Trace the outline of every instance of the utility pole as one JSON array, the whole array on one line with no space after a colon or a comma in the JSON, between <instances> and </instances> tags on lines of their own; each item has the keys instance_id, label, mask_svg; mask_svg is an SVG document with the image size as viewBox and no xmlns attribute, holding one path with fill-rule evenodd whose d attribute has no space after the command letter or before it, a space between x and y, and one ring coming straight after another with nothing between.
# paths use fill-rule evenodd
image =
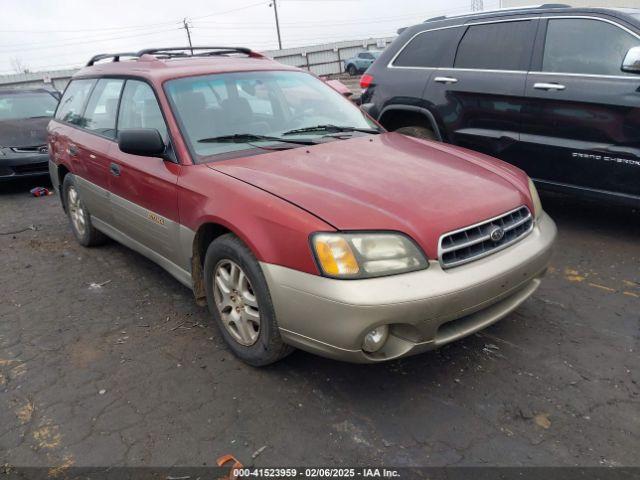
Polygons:
<instances>
[{"instance_id":1,"label":"utility pole","mask_svg":"<svg viewBox=\"0 0 640 480\"><path fill-rule=\"evenodd\" d=\"M193 50L191 37L190 32L190 26L186 18L184 18L183 21L183 27L186 31L188 39L189 46L191 51L192 56L193 54Z\"/></svg>"},{"instance_id":2,"label":"utility pole","mask_svg":"<svg viewBox=\"0 0 640 480\"><path fill-rule=\"evenodd\" d=\"M277 32L279 49L282 50L282 44L280 30L278 15L277 6L277 0L272 0L272 3L269 5L274 7L275 19Z\"/></svg>"},{"instance_id":3,"label":"utility pole","mask_svg":"<svg viewBox=\"0 0 640 480\"><path fill-rule=\"evenodd\" d=\"M474 11L483 11L484 9L483 4L483 0L472 0L471 3L471 10Z\"/></svg>"}]
</instances>

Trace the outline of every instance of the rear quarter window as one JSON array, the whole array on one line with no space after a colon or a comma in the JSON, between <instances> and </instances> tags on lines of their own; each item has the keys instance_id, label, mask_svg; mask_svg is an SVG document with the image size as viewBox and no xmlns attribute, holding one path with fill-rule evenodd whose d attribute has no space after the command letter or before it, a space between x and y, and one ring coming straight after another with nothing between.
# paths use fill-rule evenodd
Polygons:
<instances>
[{"instance_id":1,"label":"rear quarter window","mask_svg":"<svg viewBox=\"0 0 640 480\"><path fill-rule=\"evenodd\" d=\"M60 102L55 115L55 119L61 121L79 125L83 123L82 114L88 97L96 81L95 79L82 79L78 80L72 80L66 89L64 94Z\"/></svg>"},{"instance_id":2,"label":"rear quarter window","mask_svg":"<svg viewBox=\"0 0 640 480\"><path fill-rule=\"evenodd\" d=\"M428 31L420 33L412 38L400 52L394 61L392 66L405 67L442 67L453 42L455 42L461 32L458 27Z\"/></svg>"}]
</instances>

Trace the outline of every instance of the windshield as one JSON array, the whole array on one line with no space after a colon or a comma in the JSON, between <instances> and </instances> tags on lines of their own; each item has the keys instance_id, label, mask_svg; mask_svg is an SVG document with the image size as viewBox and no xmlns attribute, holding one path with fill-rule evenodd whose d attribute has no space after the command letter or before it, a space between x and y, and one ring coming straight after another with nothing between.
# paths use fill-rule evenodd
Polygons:
<instances>
[{"instance_id":1,"label":"windshield","mask_svg":"<svg viewBox=\"0 0 640 480\"><path fill-rule=\"evenodd\" d=\"M55 111L57 105L57 101L52 95L42 92L35 92L13 93L9 94L0 92L0 121L40 117L52 117Z\"/></svg>"},{"instance_id":2,"label":"windshield","mask_svg":"<svg viewBox=\"0 0 640 480\"><path fill-rule=\"evenodd\" d=\"M336 134L338 130L312 129L317 126L332 126L366 130L377 129L376 125L371 121L352 103L316 77L303 72L272 71L260 72L255 71L183 78L167 82L166 90L187 140L196 156L195 161L211 156L252 149L269 147L279 143L276 137L286 139L286 148L297 148L305 141L313 142ZM341 134L354 135L363 133L341 129ZM230 141L225 137L239 135Z\"/></svg>"}]
</instances>

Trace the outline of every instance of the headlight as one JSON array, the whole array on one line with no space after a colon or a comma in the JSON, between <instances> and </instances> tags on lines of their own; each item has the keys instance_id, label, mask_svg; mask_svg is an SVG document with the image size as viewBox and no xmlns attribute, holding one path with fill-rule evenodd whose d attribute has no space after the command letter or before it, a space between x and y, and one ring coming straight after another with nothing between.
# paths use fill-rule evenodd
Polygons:
<instances>
[{"instance_id":1,"label":"headlight","mask_svg":"<svg viewBox=\"0 0 640 480\"><path fill-rule=\"evenodd\" d=\"M368 278L408 272L428 268L428 262L415 244L408 238L401 234L389 233L317 233L312 236L312 246L319 265L325 275L337 278Z\"/></svg>"},{"instance_id":2,"label":"headlight","mask_svg":"<svg viewBox=\"0 0 640 480\"><path fill-rule=\"evenodd\" d=\"M542 206L540 198L535 185L533 181L529 177L529 188L533 203L534 207L534 214L535 218L538 218L542 212Z\"/></svg>"}]
</instances>

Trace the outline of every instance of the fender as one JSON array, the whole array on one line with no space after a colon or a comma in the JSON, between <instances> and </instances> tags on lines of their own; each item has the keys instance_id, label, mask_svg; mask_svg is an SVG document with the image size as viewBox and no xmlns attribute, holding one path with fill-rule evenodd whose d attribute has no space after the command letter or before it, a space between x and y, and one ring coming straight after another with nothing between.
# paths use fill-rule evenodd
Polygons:
<instances>
[{"instance_id":1,"label":"fender","mask_svg":"<svg viewBox=\"0 0 640 480\"><path fill-rule=\"evenodd\" d=\"M384 107L381 111L377 119L379 123L380 120L386 112L393 111L408 111L421 114L425 116L431 126L434 133L439 141L444 141L434 115L427 109L425 108L409 105L396 104L392 104Z\"/></svg>"}]
</instances>

